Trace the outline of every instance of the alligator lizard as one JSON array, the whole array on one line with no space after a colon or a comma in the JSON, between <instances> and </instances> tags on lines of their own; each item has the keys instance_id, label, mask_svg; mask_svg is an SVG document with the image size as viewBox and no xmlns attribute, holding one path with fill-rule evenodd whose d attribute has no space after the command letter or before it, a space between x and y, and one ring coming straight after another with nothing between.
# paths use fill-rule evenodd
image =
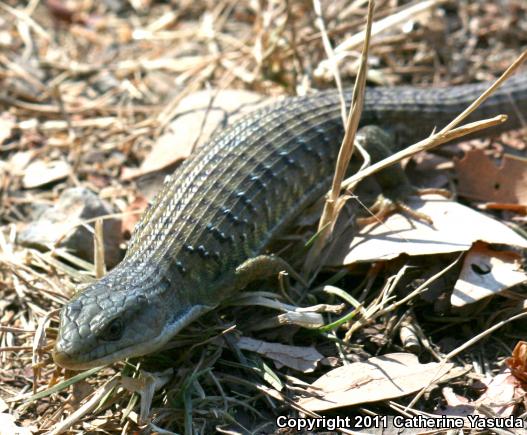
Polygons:
<instances>
[{"instance_id":1,"label":"alligator lizard","mask_svg":"<svg viewBox=\"0 0 527 435\"><path fill-rule=\"evenodd\" d=\"M252 280L269 272L267 258L262 256L269 241L283 230L303 208L328 190L343 132L338 96L335 91L326 91L303 97L292 97L251 114L218 135L201 148L169 177L135 229L125 258L116 268L78 294L62 309L60 329L53 356L58 365L72 369L85 369L152 352L160 348L181 329ZM390 129L400 144L409 145L431 133L434 128L443 126L481 94L488 84L426 89L410 87L374 88L367 90L361 125L373 124ZM510 118L503 128L515 128L521 125L521 113L527 113L527 75L524 71L504 84L470 119L506 113Z\"/></svg>"}]
</instances>

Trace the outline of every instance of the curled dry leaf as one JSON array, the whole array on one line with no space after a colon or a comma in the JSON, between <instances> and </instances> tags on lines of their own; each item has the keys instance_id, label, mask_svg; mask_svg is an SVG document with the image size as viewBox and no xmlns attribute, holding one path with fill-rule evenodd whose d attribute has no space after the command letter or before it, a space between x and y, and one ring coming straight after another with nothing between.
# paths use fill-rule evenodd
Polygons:
<instances>
[{"instance_id":1,"label":"curled dry leaf","mask_svg":"<svg viewBox=\"0 0 527 435\"><path fill-rule=\"evenodd\" d=\"M238 340L237 344L241 349L250 350L273 360L277 366L286 366L302 372L307 373L314 371L318 363L325 357L313 347L297 346L286 345L279 343L273 343L246 337L242 337Z\"/></svg>"},{"instance_id":2,"label":"curled dry leaf","mask_svg":"<svg viewBox=\"0 0 527 435\"><path fill-rule=\"evenodd\" d=\"M451 387L446 387L441 390L447 406L441 406L441 409L436 410L436 414L441 415L465 417L469 415L473 415L475 409L475 405L471 403L467 398L455 393Z\"/></svg>"},{"instance_id":3,"label":"curled dry leaf","mask_svg":"<svg viewBox=\"0 0 527 435\"><path fill-rule=\"evenodd\" d=\"M506 418L512 415L517 405L517 401L513 400L518 396L519 392L521 397L525 393L519 384L518 379L514 377L509 369L507 369L493 377L482 381L486 384L487 389L483 395L476 401L478 408L482 406L493 411L494 416L502 418Z\"/></svg>"},{"instance_id":4,"label":"curled dry leaf","mask_svg":"<svg viewBox=\"0 0 527 435\"><path fill-rule=\"evenodd\" d=\"M516 345L511 356L506 361L507 366L511 369L512 374L517 378L524 382L527 382L527 342L523 341L519 341Z\"/></svg>"},{"instance_id":5,"label":"curled dry leaf","mask_svg":"<svg viewBox=\"0 0 527 435\"><path fill-rule=\"evenodd\" d=\"M54 19L63 23L70 24L76 21L77 8L73 8L64 1L58 0L47 0L44 4L51 15Z\"/></svg>"},{"instance_id":6,"label":"curled dry leaf","mask_svg":"<svg viewBox=\"0 0 527 435\"><path fill-rule=\"evenodd\" d=\"M484 205L484 209L489 210L496 210L509 211L518 214L523 215L527 215L527 205L515 204L505 203L501 203L489 202Z\"/></svg>"},{"instance_id":7,"label":"curled dry leaf","mask_svg":"<svg viewBox=\"0 0 527 435\"><path fill-rule=\"evenodd\" d=\"M502 223L468 207L435 194L433 195L424 195L420 198L410 198L406 204L413 209L428 216L433 220L434 227L400 214L391 215L383 222L367 225L358 232L346 231L332 250L327 261L328 265L335 266L347 265L359 262L366 262L392 259L402 254L419 255L459 252L468 250L477 241L483 241L490 244L501 244L527 248L527 240Z\"/></svg>"},{"instance_id":8,"label":"curled dry leaf","mask_svg":"<svg viewBox=\"0 0 527 435\"><path fill-rule=\"evenodd\" d=\"M402 322L399 332L399 336L405 350L413 354L419 355L421 348L421 344L417 328L415 324L415 318L410 320L406 320Z\"/></svg>"},{"instance_id":9,"label":"curled dry leaf","mask_svg":"<svg viewBox=\"0 0 527 435\"><path fill-rule=\"evenodd\" d=\"M491 202L518 204L527 204L527 159L507 154L504 155L501 165L497 166L482 150L470 150L463 159L455 161L455 165L458 181L458 191L459 195L475 200Z\"/></svg>"},{"instance_id":10,"label":"curled dry leaf","mask_svg":"<svg viewBox=\"0 0 527 435\"><path fill-rule=\"evenodd\" d=\"M451 305L459 307L472 303L521 283L527 281L527 276L525 271L522 267L522 256L513 251L499 251L491 249L487 244L479 242L474 245L466 255L460 275L455 285L454 290L451 296Z\"/></svg>"},{"instance_id":11,"label":"curled dry leaf","mask_svg":"<svg viewBox=\"0 0 527 435\"><path fill-rule=\"evenodd\" d=\"M475 401L470 400L455 393L452 388L445 388L442 390L443 396L447 402L447 406L441 408L436 412L441 415L456 416L466 417L473 415L486 416L479 411L483 409L488 413L490 412L493 417L504 418L510 417L513 413L518 403L516 399L522 397L525 393L518 380L512 374L508 368L494 376L483 379L482 382L486 388L485 392Z\"/></svg>"},{"instance_id":12,"label":"curled dry leaf","mask_svg":"<svg viewBox=\"0 0 527 435\"><path fill-rule=\"evenodd\" d=\"M450 363L433 363L421 364L415 355L407 353L393 353L378 357L374 357L363 362L359 362L339 367L327 373L315 381L312 385L313 396L301 398L297 403L302 407L311 411L318 411L395 398L407 395L427 387L449 372L454 366Z\"/></svg>"},{"instance_id":13,"label":"curled dry leaf","mask_svg":"<svg viewBox=\"0 0 527 435\"><path fill-rule=\"evenodd\" d=\"M166 385L170 380L173 375L173 369L168 369L161 372L152 373L152 372L141 371L141 376L138 378L132 378L124 375L121 380L121 384L130 391L140 394L141 398L140 422L146 422L150 411L154 392Z\"/></svg>"}]
</instances>

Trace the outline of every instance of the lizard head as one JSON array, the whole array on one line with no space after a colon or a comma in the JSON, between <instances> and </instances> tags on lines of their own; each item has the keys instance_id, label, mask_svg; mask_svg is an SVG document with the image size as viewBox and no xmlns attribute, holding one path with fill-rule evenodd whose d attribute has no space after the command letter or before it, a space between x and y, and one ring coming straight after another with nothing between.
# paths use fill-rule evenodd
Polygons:
<instances>
[{"instance_id":1,"label":"lizard head","mask_svg":"<svg viewBox=\"0 0 527 435\"><path fill-rule=\"evenodd\" d=\"M183 301L176 302L178 293L166 279L157 280L152 277L160 274L131 273L128 267L128 274L119 273L119 266L100 280L88 286L68 303L61 311L59 333L53 353L53 359L58 365L68 369L81 370L106 365L117 361L150 353L159 349L180 330L203 312L202 307L192 305Z\"/></svg>"}]
</instances>

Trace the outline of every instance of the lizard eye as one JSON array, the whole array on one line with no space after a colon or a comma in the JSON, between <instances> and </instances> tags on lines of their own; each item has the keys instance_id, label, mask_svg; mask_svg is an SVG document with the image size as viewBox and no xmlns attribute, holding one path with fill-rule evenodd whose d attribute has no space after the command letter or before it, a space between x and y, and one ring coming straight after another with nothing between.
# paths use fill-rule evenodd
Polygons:
<instances>
[{"instance_id":1,"label":"lizard eye","mask_svg":"<svg viewBox=\"0 0 527 435\"><path fill-rule=\"evenodd\" d=\"M123 333L123 324L120 318L116 318L109 323L99 336L102 340L107 341L117 341L122 337Z\"/></svg>"}]
</instances>

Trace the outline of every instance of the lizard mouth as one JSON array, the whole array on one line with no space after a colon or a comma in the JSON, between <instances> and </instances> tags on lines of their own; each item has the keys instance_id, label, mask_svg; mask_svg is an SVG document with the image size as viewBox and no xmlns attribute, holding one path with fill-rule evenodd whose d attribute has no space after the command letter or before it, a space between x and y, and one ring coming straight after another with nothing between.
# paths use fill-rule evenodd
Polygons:
<instances>
[{"instance_id":1,"label":"lizard mouth","mask_svg":"<svg viewBox=\"0 0 527 435\"><path fill-rule=\"evenodd\" d=\"M175 318L173 322L166 324L157 336L149 337L143 341L139 341L129 346L124 347L120 349L108 349L107 344L103 344L91 350L71 352L67 350L69 347L67 342L63 339L59 337L55 345L52 355L54 362L59 366L71 370L75 370L79 371L107 365L129 358L137 357L155 352L162 348L168 341L182 329L205 312L210 310L212 307L197 305L190 309L186 310ZM104 352L101 356L100 352Z\"/></svg>"},{"instance_id":2,"label":"lizard mouth","mask_svg":"<svg viewBox=\"0 0 527 435\"><path fill-rule=\"evenodd\" d=\"M56 348L55 348L52 355L54 362L59 366L66 369L71 370L79 371L106 365L114 362L112 358L107 357L95 360L85 362L79 361L73 358L67 353Z\"/></svg>"},{"instance_id":3,"label":"lizard mouth","mask_svg":"<svg viewBox=\"0 0 527 435\"><path fill-rule=\"evenodd\" d=\"M107 365L130 358L137 357L159 350L169 339L166 335L160 333L160 336L154 338L144 343L140 343L114 351L105 355L90 357L89 353L83 354L79 357L73 356L65 350L61 349L60 342L56 344L52 354L54 362L59 366L66 369L79 371Z\"/></svg>"}]
</instances>

